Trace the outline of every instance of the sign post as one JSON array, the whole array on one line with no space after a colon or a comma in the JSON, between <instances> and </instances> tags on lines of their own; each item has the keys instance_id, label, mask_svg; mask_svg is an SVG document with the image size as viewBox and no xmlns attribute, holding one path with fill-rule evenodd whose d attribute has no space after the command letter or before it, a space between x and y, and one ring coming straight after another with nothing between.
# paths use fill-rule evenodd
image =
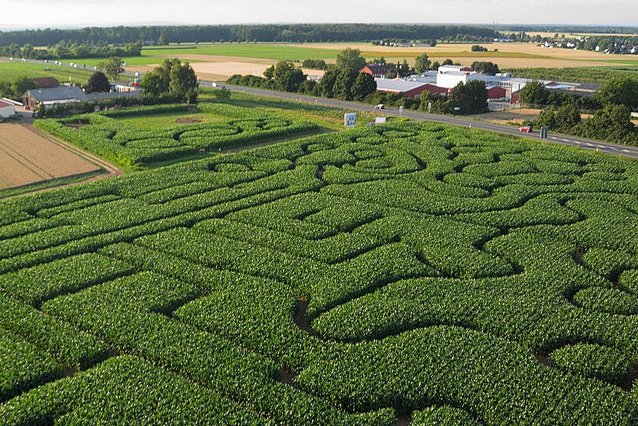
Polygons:
<instances>
[{"instance_id":1,"label":"sign post","mask_svg":"<svg viewBox=\"0 0 638 426\"><path fill-rule=\"evenodd\" d=\"M542 126L540 130L540 138L543 139L547 139L548 137L548 129L546 126Z\"/></svg>"},{"instance_id":2,"label":"sign post","mask_svg":"<svg viewBox=\"0 0 638 426\"><path fill-rule=\"evenodd\" d=\"M357 114L355 113L347 113L345 114L344 115L344 126L347 128L353 128L356 126L357 118Z\"/></svg>"}]
</instances>

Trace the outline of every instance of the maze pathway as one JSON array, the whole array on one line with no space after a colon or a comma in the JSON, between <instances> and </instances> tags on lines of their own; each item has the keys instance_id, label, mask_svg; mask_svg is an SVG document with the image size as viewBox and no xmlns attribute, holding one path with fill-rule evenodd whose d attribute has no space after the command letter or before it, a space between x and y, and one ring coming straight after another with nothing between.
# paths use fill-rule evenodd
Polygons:
<instances>
[{"instance_id":1,"label":"maze pathway","mask_svg":"<svg viewBox=\"0 0 638 426\"><path fill-rule=\"evenodd\" d=\"M574 424L637 424L638 396L634 387L638 350L638 163L474 131L427 124L399 124L312 137L248 152L167 167L112 180L2 203L0 214L0 378L0 424L111 422L235 424L393 424L411 419L413 424Z\"/></svg>"}]
</instances>

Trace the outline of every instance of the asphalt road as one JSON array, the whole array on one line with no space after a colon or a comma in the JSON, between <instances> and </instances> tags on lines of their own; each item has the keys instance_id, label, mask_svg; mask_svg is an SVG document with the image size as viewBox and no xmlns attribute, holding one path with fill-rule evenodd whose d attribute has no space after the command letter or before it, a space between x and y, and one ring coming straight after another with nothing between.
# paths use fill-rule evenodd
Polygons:
<instances>
[{"instance_id":1,"label":"asphalt road","mask_svg":"<svg viewBox=\"0 0 638 426\"><path fill-rule=\"evenodd\" d=\"M291 100L300 101L357 112L375 112L381 115L389 116L404 117L419 121L434 122L491 131L514 136L537 140L541 140L538 132L530 133L520 133L516 127L496 124L454 116L431 114L410 110L405 110L401 113L398 109L391 108L374 111L374 106L369 104L316 97L290 93L217 83L232 91ZM554 133L549 133L548 138L541 141L562 145L570 146L634 159L638 159L638 147L611 144L594 140ZM213 82L205 81L200 81L200 85L211 87Z\"/></svg>"}]
</instances>

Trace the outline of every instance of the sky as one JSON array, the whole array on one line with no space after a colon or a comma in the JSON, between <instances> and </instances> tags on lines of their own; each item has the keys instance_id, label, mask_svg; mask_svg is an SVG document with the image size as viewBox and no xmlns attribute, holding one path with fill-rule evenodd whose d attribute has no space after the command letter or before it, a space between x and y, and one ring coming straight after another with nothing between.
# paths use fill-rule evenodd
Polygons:
<instances>
[{"instance_id":1,"label":"sky","mask_svg":"<svg viewBox=\"0 0 638 426\"><path fill-rule=\"evenodd\" d=\"M464 23L487 24L495 23L605 25L638 26L638 0L402 0L398 1L374 0L236 0L229 1L197 0L0 0L0 28L63 27L78 27L90 25L165 24L291 23L308 22L316 23L339 22L402 23Z\"/></svg>"}]
</instances>

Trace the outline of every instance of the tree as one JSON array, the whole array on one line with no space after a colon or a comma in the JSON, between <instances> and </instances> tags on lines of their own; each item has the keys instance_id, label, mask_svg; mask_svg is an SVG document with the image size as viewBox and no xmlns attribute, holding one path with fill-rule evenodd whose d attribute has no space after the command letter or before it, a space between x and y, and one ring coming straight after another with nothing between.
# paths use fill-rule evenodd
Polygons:
<instances>
[{"instance_id":1,"label":"tree","mask_svg":"<svg viewBox=\"0 0 638 426\"><path fill-rule=\"evenodd\" d=\"M273 78L275 67L273 64L272 66L271 66L265 70L263 74L265 78L269 80Z\"/></svg>"},{"instance_id":2,"label":"tree","mask_svg":"<svg viewBox=\"0 0 638 426\"><path fill-rule=\"evenodd\" d=\"M431 66L431 69L436 70L441 67L441 65L438 61L434 61Z\"/></svg>"},{"instance_id":3,"label":"tree","mask_svg":"<svg viewBox=\"0 0 638 426\"><path fill-rule=\"evenodd\" d=\"M430 67L432 64L427 54L425 53L421 55L420 55L415 58L415 71L420 74L430 69Z\"/></svg>"},{"instance_id":4,"label":"tree","mask_svg":"<svg viewBox=\"0 0 638 426\"><path fill-rule=\"evenodd\" d=\"M15 80L13 84L13 91L16 98L21 97L26 91L34 89L38 87L36 83L32 79L25 76L22 76Z\"/></svg>"},{"instance_id":5,"label":"tree","mask_svg":"<svg viewBox=\"0 0 638 426\"><path fill-rule=\"evenodd\" d=\"M168 91L168 85L161 76L158 72L152 71L144 75L141 82L141 86L144 90L144 95L156 97L160 96Z\"/></svg>"},{"instance_id":6,"label":"tree","mask_svg":"<svg viewBox=\"0 0 638 426\"><path fill-rule=\"evenodd\" d=\"M494 75L500 72L499 66L492 62L478 61L474 61L471 66L472 70L478 72L489 75Z\"/></svg>"},{"instance_id":7,"label":"tree","mask_svg":"<svg viewBox=\"0 0 638 426\"><path fill-rule=\"evenodd\" d=\"M377 91L377 85L374 79L371 75L364 73L358 73L352 88L352 97L354 100L361 101L365 99L369 95Z\"/></svg>"},{"instance_id":8,"label":"tree","mask_svg":"<svg viewBox=\"0 0 638 426\"><path fill-rule=\"evenodd\" d=\"M448 58L446 59L445 59L441 65L444 66L449 65L453 65L454 63L452 59Z\"/></svg>"},{"instance_id":9,"label":"tree","mask_svg":"<svg viewBox=\"0 0 638 426\"><path fill-rule=\"evenodd\" d=\"M477 80L473 80L465 84L461 83L451 90L450 97L455 106L460 107L462 113L467 114L475 114L483 112L487 109L488 92L484 82Z\"/></svg>"},{"instance_id":10,"label":"tree","mask_svg":"<svg viewBox=\"0 0 638 426\"><path fill-rule=\"evenodd\" d=\"M604 104L624 105L632 111L638 111L638 80L622 77L616 77L608 80L600 89L595 96L597 100Z\"/></svg>"},{"instance_id":11,"label":"tree","mask_svg":"<svg viewBox=\"0 0 638 426\"><path fill-rule=\"evenodd\" d=\"M106 92L110 92L110 84L108 79L106 75L102 72L96 70L89 78L87 83L84 87L85 93Z\"/></svg>"},{"instance_id":12,"label":"tree","mask_svg":"<svg viewBox=\"0 0 638 426\"><path fill-rule=\"evenodd\" d=\"M538 124L546 127L550 130L555 130L557 127L556 108L552 107L544 109L539 113L538 120Z\"/></svg>"},{"instance_id":13,"label":"tree","mask_svg":"<svg viewBox=\"0 0 638 426\"><path fill-rule=\"evenodd\" d=\"M290 92L296 92L301 84L307 79L307 77L300 68L296 67L291 61L282 61L276 64L272 73L272 78L275 82L278 89Z\"/></svg>"},{"instance_id":14,"label":"tree","mask_svg":"<svg viewBox=\"0 0 638 426\"><path fill-rule=\"evenodd\" d=\"M339 76L340 70L336 68L332 68L327 71L319 82L317 90L319 94L323 97L331 98L334 97L334 86Z\"/></svg>"},{"instance_id":15,"label":"tree","mask_svg":"<svg viewBox=\"0 0 638 426\"><path fill-rule=\"evenodd\" d=\"M574 103L568 103L558 108L556 112L556 125L559 130L568 131L581 122L581 113L579 107Z\"/></svg>"},{"instance_id":16,"label":"tree","mask_svg":"<svg viewBox=\"0 0 638 426\"><path fill-rule=\"evenodd\" d=\"M629 110L623 105L608 104L602 109L596 112L593 117L577 127L577 133L582 136L597 139L621 142L635 138L635 127L631 120L631 115Z\"/></svg>"},{"instance_id":17,"label":"tree","mask_svg":"<svg viewBox=\"0 0 638 426\"><path fill-rule=\"evenodd\" d=\"M102 62L98 64L98 68L102 70L109 77L113 80L117 80L120 74L122 74L124 71L123 65L124 63L121 58L116 56L113 56Z\"/></svg>"},{"instance_id":18,"label":"tree","mask_svg":"<svg viewBox=\"0 0 638 426\"><path fill-rule=\"evenodd\" d=\"M353 95L352 90L355 82L359 74L362 74L357 70L346 68L341 68L338 75L333 88L333 93L335 98L343 100L353 100Z\"/></svg>"},{"instance_id":19,"label":"tree","mask_svg":"<svg viewBox=\"0 0 638 426\"><path fill-rule=\"evenodd\" d=\"M405 58L403 62L404 63L397 63L397 74L401 77L406 77L411 74L412 70L409 65L409 64Z\"/></svg>"},{"instance_id":20,"label":"tree","mask_svg":"<svg viewBox=\"0 0 638 426\"><path fill-rule=\"evenodd\" d=\"M357 72L361 70L366 64L365 58L361 55L361 51L358 49L347 48L339 53L336 60L336 64L338 68L345 68L357 71Z\"/></svg>"},{"instance_id":21,"label":"tree","mask_svg":"<svg viewBox=\"0 0 638 426\"><path fill-rule=\"evenodd\" d=\"M196 74L187 61L183 63L180 62L173 65L170 70L169 87L169 94L189 103L195 103L197 100L197 92L198 84Z\"/></svg>"},{"instance_id":22,"label":"tree","mask_svg":"<svg viewBox=\"0 0 638 426\"><path fill-rule=\"evenodd\" d=\"M533 81L526 84L520 92L520 98L523 103L535 105L545 105L547 101L549 95L549 91L545 87L543 83L539 81Z\"/></svg>"},{"instance_id":23,"label":"tree","mask_svg":"<svg viewBox=\"0 0 638 426\"><path fill-rule=\"evenodd\" d=\"M152 71L144 75L141 85L145 92L145 95L157 97L162 96L169 95L186 102L193 103L197 101L197 90L198 86L196 74L190 66L188 62L182 63L178 58L164 60L163 64Z\"/></svg>"}]
</instances>

